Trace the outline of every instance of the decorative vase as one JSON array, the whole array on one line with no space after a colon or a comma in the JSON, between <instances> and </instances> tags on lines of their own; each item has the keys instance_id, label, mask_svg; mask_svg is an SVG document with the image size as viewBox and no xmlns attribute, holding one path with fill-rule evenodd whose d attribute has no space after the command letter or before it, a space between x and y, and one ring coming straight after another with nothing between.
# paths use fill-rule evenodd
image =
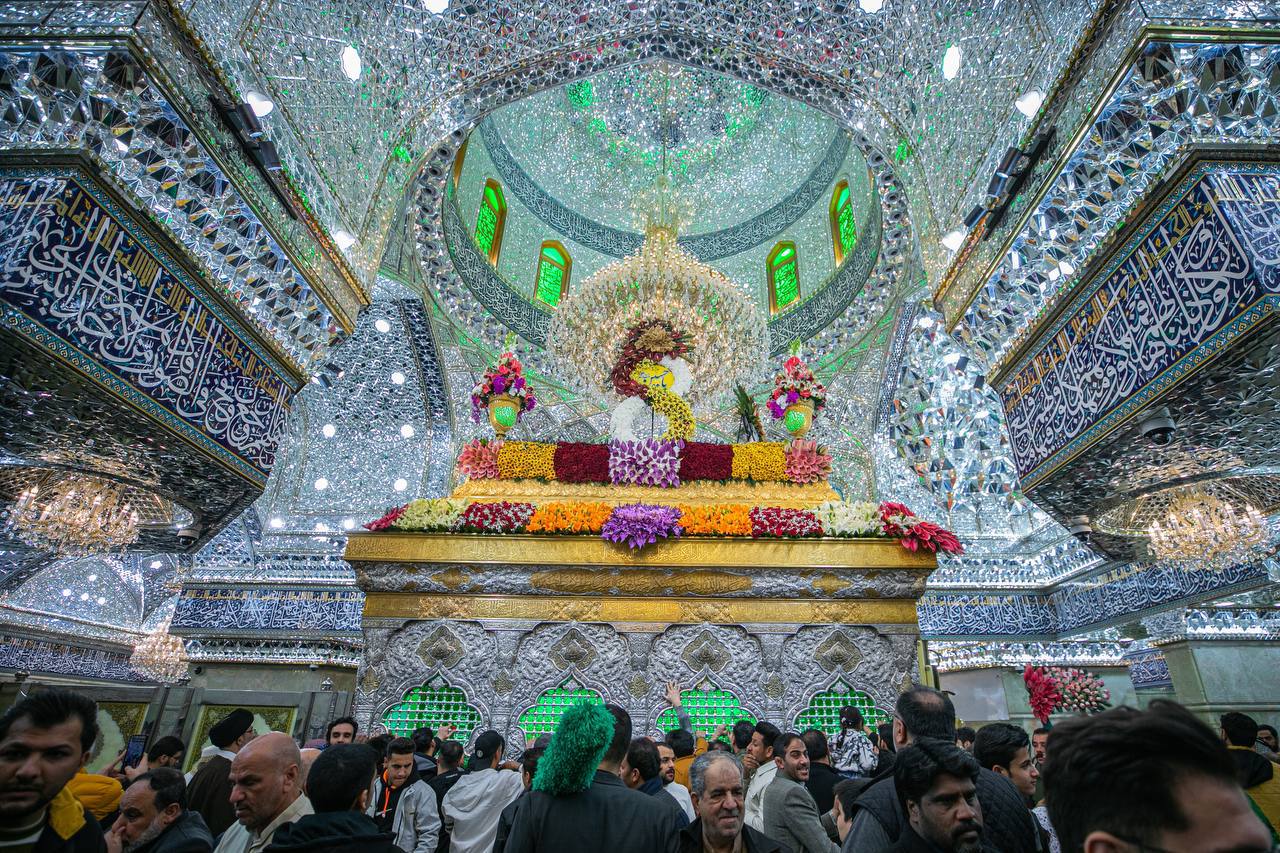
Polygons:
<instances>
[{"instance_id":1,"label":"decorative vase","mask_svg":"<svg viewBox=\"0 0 1280 853\"><path fill-rule=\"evenodd\" d=\"M790 434L797 438L803 437L813 425L814 407L811 401L802 399L787 406L784 412L783 425Z\"/></svg>"},{"instance_id":2,"label":"decorative vase","mask_svg":"<svg viewBox=\"0 0 1280 853\"><path fill-rule=\"evenodd\" d=\"M503 438L509 430L513 428L517 422L520 409L520 402L517 398L507 394L498 394L491 397L488 404L488 410L489 420L498 438Z\"/></svg>"}]
</instances>

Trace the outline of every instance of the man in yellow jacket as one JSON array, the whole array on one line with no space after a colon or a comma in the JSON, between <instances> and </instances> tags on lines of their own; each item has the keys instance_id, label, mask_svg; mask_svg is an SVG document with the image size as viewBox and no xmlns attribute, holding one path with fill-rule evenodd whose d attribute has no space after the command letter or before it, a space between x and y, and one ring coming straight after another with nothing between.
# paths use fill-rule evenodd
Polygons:
<instances>
[{"instance_id":1,"label":"man in yellow jacket","mask_svg":"<svg viewBox=\"0 0 1280 853\"><path fill-rule=\"evenodd\" d=\"M1239 783L1270 824L1273 831L1280 830L1280 776L1275 765L1254 750L1259 725L1250 717L1238 712L1230 712L1220 717L1221 733L1235 763Z\"/></svg>"},{"instance_id":2,"label":"man in yellow jacket","mask_svg":"<svg viewBox=\"0 0 1280 853\"><path fill-rule=\"evenodd\" d=\"M83 764L76 775L67 783L66 788L99 823L117 811L123 794L123 785L117 780L108 776L87 772ZM86 753L85 763L90 759Z\"/></svg>"}]
</instances>

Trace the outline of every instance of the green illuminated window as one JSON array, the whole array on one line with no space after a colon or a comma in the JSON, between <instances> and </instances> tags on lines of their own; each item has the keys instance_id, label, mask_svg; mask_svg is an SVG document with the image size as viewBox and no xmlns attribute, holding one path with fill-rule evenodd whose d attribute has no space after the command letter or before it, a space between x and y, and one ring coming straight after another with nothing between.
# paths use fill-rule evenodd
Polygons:
<instances>
[{"instance_id":1,"label":"green illuminated window","mask_svg":"<svg viewBox=\"0 0 1280 853\"><path fill-rule=\"evenodd\" d=\"M531 742L541 735L554 733L561 715L566 709L583 701L595 704L603 704L603 699L597 691L576 685L572 682L565 682L561 687L553 688L543 692L535 705L523 712L516 722L525 734L527 742Z\"/></svg>"},{"instance_id":2,"label":"green illuminated window","mask_svg":"<svg viewBox=\"0 0 1280 853\"><path fill-rule=\"evenodd\" d=\"M593 84L590 79L585 79L570 84L565 87L566 96L571 106L576 110L583 110L591 106L595 100Z\"/></svg>"},{"instance_id":3,"label":"green illuminated window","mask_svg":"<svg viewBox=\"0 0 1280 853\"><path fill-rule=\"evenodd\" d=\"M808 706L797 715L794 727L799 732L813 727L822 730L830 736L840 732L840 708L851 704L861 712L868 730L889 719L888 714L875 706L869 694L853 689L841 679L829 690L815 694Z\"/></svg>"},{"instance_id":4,"label":"green illuminated window","mask_svg":"<svg viewBox=\"0 0 1280 853\"><path fill-rule=\"evenodd\" d=\"M713 688L705 690L687 690L681 692L681 704L689 715L695 732L710 736L719 725L723 724L731 728L738 720L748 720L754 724L757 720L754 715L743 709L736 695L726 691ZM669 708L659 714L656 723L658 729L662 734L678 727L678 718L674 709Z\"/></svg>"},{"instance_id":5,"label":"green illuminated window","mask_svg":"<svg viewBox=\"0 0 1280 853\"><path fill-rule=\"evenodd\" d=\"M475 235L476 243L492 264L497 264L501 246L507 208L501 186L494 179L487 179L485 185L478 214Z\"/></svg>"},{"instance_id":6,"label":"green illuminated window","mask_svg":"<svg viewBox=\"0 0 1280 853\"><path fill-rule=\"evenodd\" d=\"M567 292L572 261L565 247L557 241L546 241L541 244L535 279L535 295L537 299L547 305L555 307Z\"/></svg>"},{"instance_id":7,"label":"green illuminated window","mask_svg":"<svg viewBox=\"0 0 1280 853\"><path fill-rule=\"evenodd\" d=\"M834 187L829 208L830 225L836 265L840 265L847 256L852 253L857 238L856 223L851 200L851 194L847 180L842 180Z\"/></svg>"},{"instance_id":8,"label":"green illuminated window","mask_svg":"<svg viewBox=\"0 0 1280 853\"><path fill-rule=\"evenodd\" d=\"M452 739L465 744L481 721L481 714L468 703L466 695L461 689L450 686L442 677L435 677L423 685L407 692L400 703L391 707L384 713L382 721L388 732L397 736L408 737L414 730L426 726L438 731L440 726L447 723L456 726L457 730Z\"/></svg>"},{"instance_id":9,"label":"green illuminated window","mask_svg":"<svg viewBox=\"0 0 1280 853\"><path fill-rule=\"evenodd\" d=\"M767 274L771 313L775 314L784 310L800 298L800 284L798 274L798 258L795 244L790 241L783 241L776 244L767 259Z\"/></svg>"}]
</instances>

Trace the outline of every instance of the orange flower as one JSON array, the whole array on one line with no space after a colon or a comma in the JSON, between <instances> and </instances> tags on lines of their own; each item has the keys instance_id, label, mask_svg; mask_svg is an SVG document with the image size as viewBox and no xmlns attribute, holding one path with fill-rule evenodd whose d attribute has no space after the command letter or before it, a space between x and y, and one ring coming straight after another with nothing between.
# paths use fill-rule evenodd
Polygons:
<instances>
[{"instance_id":1,"label":"orange flower","mask_svg":"<svg viewBox=\"0 0 1280 853\"><path fill-rule=\"evenodd\" d=\"M605 503L569 501L571 502L551 502L538 506L526 527L526 531L532 533L588 533L599 534L613 507Z\"/></svg>"},{"instance_id":2,"label":"orange flower","mask_svg":"<svg viewBox=\"0 0 1280 853\"><path fill-rule=\"evenodd\" d=\"M737 504L705 505L696 506L683 504L678 506L681 513L680 523L686 535L741 536L751 536L750 506Z\"/></svg>"}]
</instances>

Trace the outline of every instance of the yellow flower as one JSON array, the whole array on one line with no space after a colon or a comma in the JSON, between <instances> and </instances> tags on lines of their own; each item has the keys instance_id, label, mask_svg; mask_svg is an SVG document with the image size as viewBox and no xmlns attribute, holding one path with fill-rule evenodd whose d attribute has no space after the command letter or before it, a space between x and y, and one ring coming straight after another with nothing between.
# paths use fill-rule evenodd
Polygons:
<instances>
[{"instance_id":1,"label":"yellow flower","mask_svg":"<svg viewBox=\"0 0 1280 853\"><path fill-rule=\"evenodd\" d=\"M569 502L551 502L538 506L526 527L527 531L533 533L599 533L612 511L612 507L605 503L568 501Z\"/></svg>"},{"instance_id":2,"label":"yellow flower","mask_svg":"<svg viewBox=\"0 0 1280 853\"><path fill-rule=\"evenodd\" d=\"M786 461L784 444L780 442L753 442L733 445L732 478L742 480L767 481L786 481Z\"/></svg>"},{"instance_id":3,"label":"yellow flower","mask_svg":"<svg viewBox=\"0 0 1280 853\"><path fill-rule=\"evenodd\" d=\"M554 463L555 444L547 443L516 441L506 441L498 451L497 466L500 479L532 479L555 480Z\"/></svg>"}]
</instances>

